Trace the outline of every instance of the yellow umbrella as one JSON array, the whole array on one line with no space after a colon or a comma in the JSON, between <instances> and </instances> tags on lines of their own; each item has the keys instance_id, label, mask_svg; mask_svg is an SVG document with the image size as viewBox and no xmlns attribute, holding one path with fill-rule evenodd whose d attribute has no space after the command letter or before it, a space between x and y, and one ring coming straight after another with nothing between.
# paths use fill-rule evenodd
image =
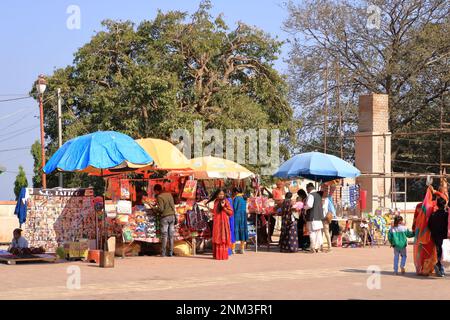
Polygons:
<instances>
[{"instance_id":1,"label":"yellow umbrella","mask_svg":"<svg viewBox=\"0 0 450 320\"><path fill-rule=\"evenodd\" d=\"M135 141L152 157L157 168L163 170L190 170L190 162L184 155L181 151L168 141L159 139L148 138L144 139L139 139Z\"/></svg>"},{"instance_id":2,"label":"yellow umbrella","mask_svg":"<svg viewBox=\"0 0 450 320\"><path fill-rule=\"evenodd\" d=\"M250 177L254 177L254 175L251 171L239 164L230 160L210 156L194 158L189 161L190 162L194 177L198 179L223 178L238 179L244 179Z\"/></svg>"}]
</instances>

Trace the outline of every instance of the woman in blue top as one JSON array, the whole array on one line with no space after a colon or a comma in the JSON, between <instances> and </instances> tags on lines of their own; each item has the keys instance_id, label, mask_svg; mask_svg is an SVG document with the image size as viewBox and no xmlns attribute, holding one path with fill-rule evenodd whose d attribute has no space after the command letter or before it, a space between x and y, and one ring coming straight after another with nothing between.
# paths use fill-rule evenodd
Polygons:
<instances>
[{"instance_id":1,"label":"woman in blue top","mask_svg":"<svg viewBox=\"0 0 450 320\"><path fill-rule=\"evenodd\" d=\"M229 249L229 255L231 255L235 253L235 241L236 243L235 236L235 230L234 224L235 226L234 217L234 212L233 215L229 216L230 233L231 237L231 246ZM233 210L234 211L232 198L228 197L227 198L228 203L229 201L230 206Z\"/></svg>"},{"instance_id":2,"label":"woman in blue top","mask_svg":"<svg viewBox=\"0 0 450 320\"><path fill-rule=\"evenodd\" d=\"M236 242L240 241L240 253L244 253L246 243L248 239L248 235L247 212L247 205L246 201L243 196L241 188L235 187L233 190L233 198L234 220L234 228L235 240Z\"/></svg>"}]
</instances>

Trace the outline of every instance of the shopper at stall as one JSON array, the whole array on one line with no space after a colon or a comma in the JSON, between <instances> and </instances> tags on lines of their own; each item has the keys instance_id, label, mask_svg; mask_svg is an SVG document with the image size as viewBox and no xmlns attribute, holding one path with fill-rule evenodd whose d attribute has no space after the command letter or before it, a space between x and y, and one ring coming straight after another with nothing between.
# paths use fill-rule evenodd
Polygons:
<instances>
[{"instance_id":1,"label":"shopper at stall","mask_svg":"<svg viewBox=\"0 0 450 320\"><path fill-rule=\"evenodd\" d=\"M298 236L298 241L299 249L306 251L309 249L310 245L310 241L309 236L306 231L307 230L306 225L307 221L306 220L306 213L304 208L307 196L307 194L303 189L299 189L297 193L297 202L301 202L303 207L300 211L299 214L299 218L297 222Z\"/></svg>"},{"instance_id":2,"label":"shopper at stall","mask_svg":"<svg viewBox=\"0 0 450 320\"><path fill-rule=\"evenodd\" d=\"M281 207L283 203L286 192L285 187L285 183L282 181L277 181L276 184L275 188L273 188L272 193L273 199L275 203L275 211L281 212ZM268 216L268 220L269 224L268 228L269 242L272 242L272 238L274 231L276 223L276 219L272 214Z\"/></svg>"},{"instance_id":3,"label":"shopper at stall","mask_svg":"<svg viewBox=\"0 0 450 320\"><path fill-rule=\"evenodd\" d=\"M8 251L14 254L16 252L21 251L21 250L29 247L28 241L22 236L22 229L18 228L16 228L13 232L13 239L11 240L11 244L8 249Z\"/></svg>"},{"instance_id":4,"label":"shopper at stall","mask_svg":"<svg viewBox=\"0 0 450 320\"><path fill-rule=\"evenodd\" d=\"M436 246L437 256L437 262L434 268L437 276L442 277L446 274L443 266L441 263L442 255L442 248L443 240L447 239L448 233L448 213L445 209L447 203L445 199L439 196L436 201L438 209L431 215L428 221L428 227L431 233L431 237Z\"/></svg>"},{"instance_id":5,"label":"shopper at stall","mask_svg":"<svg viewBox=\"0 0 450 320\"><path fill-rule=\"evenodd\" d=\"M403 218L400 216L396 216L394 220L394 224L390 229L388 234L388 238L391 245L394 249L394 272L397 276L398 270L399 256L401 257L400 266L402 275L405 273L405 268L407 256L407 249L406 251L407 243L407 238L414 237L414 233L410 231L404 226L403 222Z\"/></svg>"},{"instance_id":6,"label":"shopper at stall","mask_svg":"<svg viewBox=\"0 0 450 320\"><path fill-rule=\"evenodd\" d=\"M248 234L247 211L247 205L246 201L243 196L242 189L239 187L235 187L233 190L233 198L234 220L234 227L235 241L240 243L239 253L243 254L245 251L246 242L248 241Z\"/></svg>"},{"instance_id":7,"label":"shopper at stall","mask_svg":"<svg viewBox=\"0 0 450 320\"><path fill-rule=\"evenodd\" d=\"M298 246L297 221L292 213L292 192L286 192L285 199L281 206L282 212L282 223L280 239L280 252L298 252Z\"/></svg>"},{"instance_id":8,"label":"shopper at stall","mask_svg":"<svg viewBox=\"0 0 450 320\"><path fill-rule=\"evenodd\" d=\"M143 200L144 197L148 195L147 194L145 190L140 186L136 186L136 194L135 201L132 202L132 206L134 207L140 205L144 205Z\"/></svg>"},{"instance_id":9,"label":"shopper at stall","mask_svg":"<svg viewBox=\"0 0 450 320\"><path fill-rule=\"evenodd\" d=\"M167 255L167 242L169 242L169 251L168 255L169 257L173 256L174 238L175 226L176 220L176 216L174 200L172 194L168 192L163 192L163 188L160 184L156 184L153 189L156 196L157 202L157 207L152 208L160 215L161 235L162 246L161 251L161 256L164 257Z\"/></svg>"},{"instance_id":10,"label":"shopper at stall","mask_svg":"<svg viewBox=\"0 0 450 320\"><path fill-rule=\"evenodd\" d=\"M317 253L321 247L323 243L322 231L323 227L322 219L324 218L323 212L322 199L321 195L316 191L313 183L308 183L306 187L308 194L305 206L306 214L307 226L310 236L310 243L311 241L310 251L313 253Z\"/></svg>"},{"instance_id":11,"label":"shopper at stall","mask_svg":"<svg viewBox=\"0 0 450 320\"><path fill-rule=\"evenodd\" d=\"M229 255L228 254L228 250L231 245L231 236L230 231L229 218L233 213L230 203L226 200L226 191L223 189L218 189L209 201L209 202L214 201L213 214L213 230L212 234L213 254L213 258L219 260L227 260Z\"/></svg>"}]
</instances>

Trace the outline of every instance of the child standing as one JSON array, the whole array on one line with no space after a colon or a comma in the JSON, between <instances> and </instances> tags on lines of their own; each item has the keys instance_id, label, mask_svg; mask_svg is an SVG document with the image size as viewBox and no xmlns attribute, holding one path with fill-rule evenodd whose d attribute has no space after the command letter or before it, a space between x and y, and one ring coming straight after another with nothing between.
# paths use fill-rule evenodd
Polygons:
<instances>
[{"instance_id":1,"label":"child standing","mask_svg":"<svg viewBox=\"0 0 450 320\"><path fill-rule=\"evenodd\" d=\"M400 261L401 273L404 274L405 272L405 268L407 256L407 249L406 251L407 243L407 238L414 237L414 233L408 230L403 224L403 218L400 216L396 216L394 220L394 225L390 229L388 234L388 238L391 245L394 249L394 272L397 276L398 272L398 268L399 256L401 256L401 263Z\"/></svg>"}]
</instances>

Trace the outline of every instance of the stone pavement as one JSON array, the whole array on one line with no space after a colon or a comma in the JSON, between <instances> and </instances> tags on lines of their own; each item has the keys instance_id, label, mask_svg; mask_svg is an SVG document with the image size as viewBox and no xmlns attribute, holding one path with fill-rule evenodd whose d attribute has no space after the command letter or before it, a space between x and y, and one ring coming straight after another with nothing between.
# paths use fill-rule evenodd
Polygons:
<instances>
[{"instance_id":1,"label":"stone pavement","mask_svg":"<svg viewBox=\"0 0 450 320\"><path fill-rule=\"evenodd\" d=\"M431 299L450 299L450 278L419 277L415 275L412 260L412 246L408 250L409 255L406 276L396 276L391 273L392 250L388 247L369 247L367 248L334 248L333 252L316 254L300 253L289 254L272 251L248 252L244 255L236 255L227 261L215 261L208 255L201 255L194 257L175 257L171 258L149 257L115 258L115 268L107 269L100 268L93 264L78 262L70 262L8 265L0 264L0 299L223 299L228 300L251 299ZM68 279L74 279L70 273L72 265L80 268L80 288L69 289L67 285ZM369 267L381 270L380 278L367 272Z\"/></svg>"}]
</instances>

